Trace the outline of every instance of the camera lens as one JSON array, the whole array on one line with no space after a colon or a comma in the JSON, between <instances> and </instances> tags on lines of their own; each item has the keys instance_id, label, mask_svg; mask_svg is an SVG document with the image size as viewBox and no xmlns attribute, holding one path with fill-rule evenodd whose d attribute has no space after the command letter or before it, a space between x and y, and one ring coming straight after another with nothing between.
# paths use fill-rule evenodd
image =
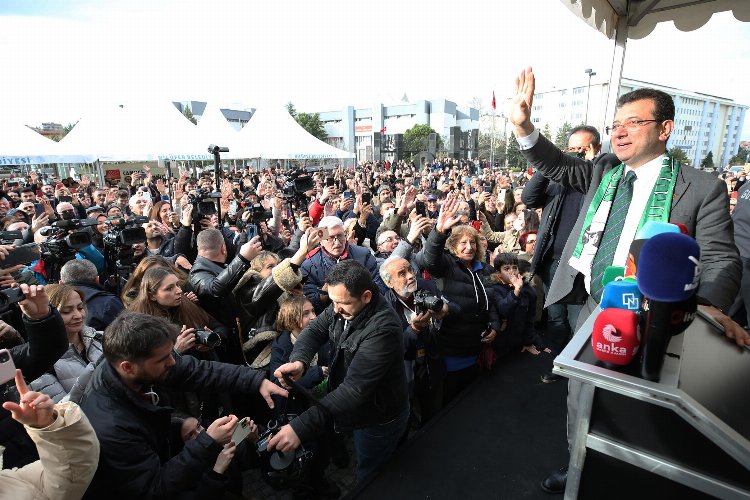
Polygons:
<instances>
[{"instance_id":1,"label":"camera lens","mask_svg":"<svg viewBox=\"0 0 750 500\"><path fill-rule=\"evenodd\" d=\"M10 360L10 356L8 352L6 351L0 351L0 363L5 363L9 361Z\"/></svg>"}]
</instances>

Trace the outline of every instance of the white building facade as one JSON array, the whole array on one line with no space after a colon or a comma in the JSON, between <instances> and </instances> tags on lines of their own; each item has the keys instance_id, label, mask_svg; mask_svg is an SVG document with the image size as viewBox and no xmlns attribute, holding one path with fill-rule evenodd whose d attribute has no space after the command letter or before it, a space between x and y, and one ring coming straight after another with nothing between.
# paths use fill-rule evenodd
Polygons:
<instances>
[{"instance_id":1,"label":"white building facade","mask_svg":"<svg viewBox=\"0 0 750 500\"><path fill-rule=\"evenodd\" d=\"M648 82L623 78L619 90L619 95L641 88L652 88L666 92L673 98L675 105L675 127L667 147L684 149L693 167L699 167L702 160L712 151L715 166L725 166L739 148L745 116L749 106L736 103L731 99L674 88ZM573 126L585 123L595 126L604 135L606 112L607 95L609 87L609 82L599 82L588 85L535 92L532 108L532 120L535 126L541 130L548 124L553 136L566 122Z\"/></svg>"}]
</instances>

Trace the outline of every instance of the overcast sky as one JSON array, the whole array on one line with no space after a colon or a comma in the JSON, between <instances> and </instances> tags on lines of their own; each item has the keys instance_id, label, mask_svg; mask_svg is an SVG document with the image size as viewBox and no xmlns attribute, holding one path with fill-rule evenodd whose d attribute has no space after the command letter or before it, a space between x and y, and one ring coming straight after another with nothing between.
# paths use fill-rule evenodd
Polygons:
<instances>
[{"instance_id":1,"label":"overcast sky","mask_svg":"<svg viewBox=\"0 0 750 500\"><path fill-rule=\"evenodd\" d=\"M356 3L350 0L253 2L249 1L161 0L3 0L0 4L0 60L3 64L0 104L3 115L35 126L43 121L72 122L101 105L160 99L216 101L221 107L253 107L293 101L299 111L321 111L398 101L405 93L411 100L444 98L465 105L477 96L488 107L494 89L499 101L510 94L514 75L527 64L534 67L540 89L586 83L586 67L597 71L592 83L608 78L614 43L583 23L558 0L432 2L395 0ZM716 95L750 105L750 23L740 23L729 13L721 13L695 33L681 33L669 23L660 25L646 40L629 40L623 76ZM750 112L742 136L750 139Z\"/></svg>"}]
</instances>

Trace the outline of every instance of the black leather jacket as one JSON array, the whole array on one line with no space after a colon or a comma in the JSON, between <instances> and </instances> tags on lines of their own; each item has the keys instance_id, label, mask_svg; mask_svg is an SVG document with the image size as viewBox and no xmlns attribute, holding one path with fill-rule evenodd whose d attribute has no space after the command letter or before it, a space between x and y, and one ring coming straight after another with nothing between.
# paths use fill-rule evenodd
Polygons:
<instances>
[{"instance_id":1,"label":"black leather jacket","mask_svg":"<svg viewBox=\"0 0 750 500\"><path fill-rule=\"evenodd\" d=\"M199 299L201 307L212 316L225 324L228 328L233 329L235 322L235 318L238 314L238 308L232 291L240 280L249 266L249 262L238 254L228 265L224 266L200 256L196 258L189 275L189 282Z\"/></svg>"},{"instance_id":2,"label":"black leather jacket","mask_svg":"<svg viewBox=\"0 0 750 500\"><path fill-rule=\"evenodd\" d=\"M291 422L291 426L303 442L325 430L327 422L332 418L337 430L355 429L390 422L408 407L408 395L403 360L403 328L395 312L381 295L375 292L371 301L353 320L347 322L342 318L334 314L332 305L328 307L300 333L289 361L302 361L307 367L320 346L330 339L333 343L332 358L329 368L329 393L315 406L311 407Z\"/></svg>"}]
</instances>

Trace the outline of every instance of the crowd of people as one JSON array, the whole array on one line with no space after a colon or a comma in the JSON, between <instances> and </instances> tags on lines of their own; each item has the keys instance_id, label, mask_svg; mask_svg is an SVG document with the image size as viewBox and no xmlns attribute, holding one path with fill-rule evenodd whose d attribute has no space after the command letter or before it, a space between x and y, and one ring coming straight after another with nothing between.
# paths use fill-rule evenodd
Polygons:
<instances>
[{"instance_id":1,"label":"crowd of people","mask_svg":"<svg viewBox=\"0 0 750 500\"><path fill-rule=\"evenodd\" d=\"M344 468L354 459L358 482L366 480L388 461L397 446L512 350L529 356L562 351L595 289L573 286L562 295L553 279L567 263L568 241L577 238L592 178L560 172L562 153L525 126L524 117L514 119L520 144L534 168L515 173L479 160L440 160L427 164L377 162L307 173L279 168L189 175L186 170L173 180L154 175L146 165L127 182L97 185L87 177L59 179L32 171L22 184L3 183L0 204L3 238L0 259L9 260L22 248L40 249L34 258L0 268L3 303L0 325L0 346L8 349L19 372L7 385L0 423L3 468L17 468L13 488L29 488L48 498L125 498L135 494L148 498L216 498L242 494L242 471L257 466L276 488L291 488L296 498L337 498L341 492L325 475L329 464ZM628 159L600 154L600 133L593 127L573 128L565 157L582 164L615 166ZM77 451L72 470L44 442L62 429L72 435L57 448ZM344 436L351 434L356 456L349 458ZM533 156L543 146L552 166ZM729 189L741 189L744 179L727 179ZM57 472L56 480L38 478L40 470ZM539 374L546 383L559 379L551 372Z\"/></svg>"}]
</instances>

